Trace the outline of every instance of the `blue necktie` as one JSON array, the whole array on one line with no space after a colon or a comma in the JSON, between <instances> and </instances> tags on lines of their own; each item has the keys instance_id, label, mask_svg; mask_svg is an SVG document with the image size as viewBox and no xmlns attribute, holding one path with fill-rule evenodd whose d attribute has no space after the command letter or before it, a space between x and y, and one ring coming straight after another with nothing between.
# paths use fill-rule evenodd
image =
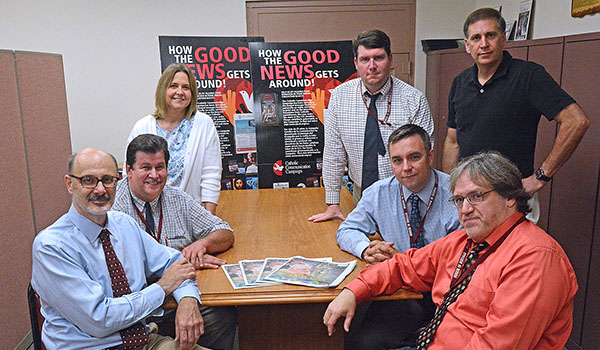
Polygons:
<instances>
[{"instance_id":1,"label":"blue necktie","mask_svg":"<svg viewBox=\"0 0 600 350\"><path fill-rule=\"evenodd\" d=\"M378 115L376 105L375 105L377 98L382 95L379 93L371 96L370 94L366 93L370 98L369 111L366 122L364 142L361 191L363 191L379 179L378 168L378 153L384 156L386 153L385 147L379 127L377 119Z\"/></svg>"},{"instance_id":2,"label":"blue necktie","mask_svg":"<svg viewBox=\"0 0 600 350\"><path fill-rule=\"evenodd\" d=\"M416 235L421 222L421 216L419 208L419 204L420 200L418 196L414 193L409 196L409 202L411 203L410 222L412 230L412 234ZM414 243L411 240L411 248L422 248L425 244L422 231L417 239Z\"/></svg>"},{"instance_id":3,"label":"blue necktie","mask_svg":"<svg viewBox=\"0 0 600 350\"><path fill-rule=\"evenodd\" d=\"M145 205L145 218L147 226L146 225L146 230L149 234L154 235L153 231L155 230L155 224L153 216L151 207L150 202L146 202Z\"/></svg>"}]
</instances>

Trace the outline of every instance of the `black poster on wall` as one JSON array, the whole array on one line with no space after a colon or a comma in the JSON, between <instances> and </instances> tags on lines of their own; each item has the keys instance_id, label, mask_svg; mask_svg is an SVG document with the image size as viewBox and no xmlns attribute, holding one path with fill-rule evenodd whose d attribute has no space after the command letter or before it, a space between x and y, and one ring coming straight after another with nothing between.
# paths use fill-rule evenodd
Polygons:
<instances>
[{"instance_id":1,"label":"black poster on wall","mask_svg":"<svg viewBox=\"0 0 600 350\"><path fill-rule=\"evenodd\" d=\"M261 188L312 187L318 187L321 183L322 156L324 140L324 122L331 91L343 82L356 76L351 41L331 42L285 43L249 42L253 82L258 168Z\"/></svg>"},{"instance_id":2,"label":"black poster on wall","mask_svg":"<svg viewBox=\"0 0 600 350\"><path fill-rule=\"evenodd\" d=\"M222 189L258 189L258 167L256 161L256 137L253 110L253 91L250 64L250 54L248 43L254 41L264 41L262 37L205 37L159 36L159 44L162 70L173 63L184 63L191 69L195 76L198 88L197 110L211 117L216 127L220 142L223 169L222 180Z\"/></svg>"}]
</instances>

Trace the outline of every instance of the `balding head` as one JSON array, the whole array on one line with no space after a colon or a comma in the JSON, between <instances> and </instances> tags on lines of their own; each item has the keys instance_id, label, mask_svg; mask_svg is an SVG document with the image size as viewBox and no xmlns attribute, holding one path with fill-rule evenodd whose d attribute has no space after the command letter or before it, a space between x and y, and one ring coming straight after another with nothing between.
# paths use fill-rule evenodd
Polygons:
<instances>
[{"instance_id":1,"label":"balding head","mask_svg":"<svg viewBox=\"0 0 600 350\"><path fill-rule=\"evenodd\" d=\"M106 214L113 204L115 191L114 182L118 175L117 170L117 164L115 158L111 155L97 148L87 148L74 155L69 159L69 174L65 176L65 180L68 190L72 195L72 203L79 213L102 227L106 222ZM100 180L93 188L87 184L91 178L93 187L93 181Z\"/></svg>"},{"instance_id":2,"label":"balding head","mask_svg":"<svg viewBox=\"0 0 600 350\"><path fill-rule=\"evenodd\" d=\"M73 169L75 165L76 158L79 156L88 157L98 157L107 156L111 158L114 163L116 173L118 170L118 164L114 156L108 153L97 148L90 147L85 149L84 149L79 152L74 154L69 157L68 168L69 174L73 174Z\"/></svg>"}]
</instances>

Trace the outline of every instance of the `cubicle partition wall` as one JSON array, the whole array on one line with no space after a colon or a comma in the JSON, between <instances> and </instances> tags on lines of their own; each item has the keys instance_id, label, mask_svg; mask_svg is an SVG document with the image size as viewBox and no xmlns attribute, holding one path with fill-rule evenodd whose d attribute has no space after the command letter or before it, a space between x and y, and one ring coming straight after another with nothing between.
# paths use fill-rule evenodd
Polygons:
<instances>
[{"instance_id":1,"label":"cubicle partition wall","mask_svg":"<svg viewBox=\"0 0 600 350\"><path fill-rule=\"evenodd\" d=\"M591 125L576 151L562 167L551 182L540 191L541 216L538 225L559 241L565 250L576 272L579 288L575 301L573 330L567 348L571 350L578 349L600 349L600 334L597 330L600 323L600 245L600 155L600 109L598 102L600 87L600 71L597 67L600 60L600 33L587 34L507 43L507 50L516 58L533 61L543 65L552 77L577 101L591 121ZM434 115L436 131L435 142L437 149L435 162L437 166L441 166L441 152L447 129L447 97L453 78L460 72L473 64L471 57L462 48L429 53L427 59L427 96ZM538 130L535 160L535 167L539 166L552 148L558 125L542 118Z\"/></svg>"},{"instance_id":2,"label":"cubicle partition wall","mask_svg":"<svg viewBox=\"0 0 600 350\"><path fill-rule=\"evenodd\" d=\"M0 308L4 317L0 318L0 327L3 331L2 348L15 348L30 330L26 292L31 276L31 247L35 234L50 224L68 210L70 200L63 179L67 171L67 158L71 151L62 56L53 54L0 50L0 85L2 89L0 96L0 157L2 164L0 175L0 212L2 216L0 223L0 279L2 283L2 293L0 297Z\"/></svg>"}]
</instances>

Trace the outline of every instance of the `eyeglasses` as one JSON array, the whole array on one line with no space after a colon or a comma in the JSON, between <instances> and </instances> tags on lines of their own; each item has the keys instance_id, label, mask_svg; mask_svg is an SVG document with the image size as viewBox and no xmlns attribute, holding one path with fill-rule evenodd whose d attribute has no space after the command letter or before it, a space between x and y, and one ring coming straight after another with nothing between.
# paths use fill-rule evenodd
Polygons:
<instances>
[{"instance_id":1,"label":"eyeglasses","mask_svg":"<svg viewBox=\"0 0 600 350\"><path fill-rule=\"evenodd\" d=\"M484 195L494 191L493 189L483 193L476 191L478 192L472 192L467 194L466 197L458 196L453 197L448 200L450 203L454 205L457 209L461 209L463 205L465 198L471 205L475 205L479 204L484 201Z\"/></svg>"},{"instance_id":2,"label":"eyeglasses","mask_svg":"<svg viewBox=\"0 0 600 350\"><path fill-rule=\"evenodd\" d=\"M78 179L83 187L92 189L96 187L99 182L102 182L103 186L107 188L114 188L119 178L116 176L109 175L105 175L100 178L90 175L85 175L81 177L69 174L70 177Z\"/></svg>"}]
</instances>

